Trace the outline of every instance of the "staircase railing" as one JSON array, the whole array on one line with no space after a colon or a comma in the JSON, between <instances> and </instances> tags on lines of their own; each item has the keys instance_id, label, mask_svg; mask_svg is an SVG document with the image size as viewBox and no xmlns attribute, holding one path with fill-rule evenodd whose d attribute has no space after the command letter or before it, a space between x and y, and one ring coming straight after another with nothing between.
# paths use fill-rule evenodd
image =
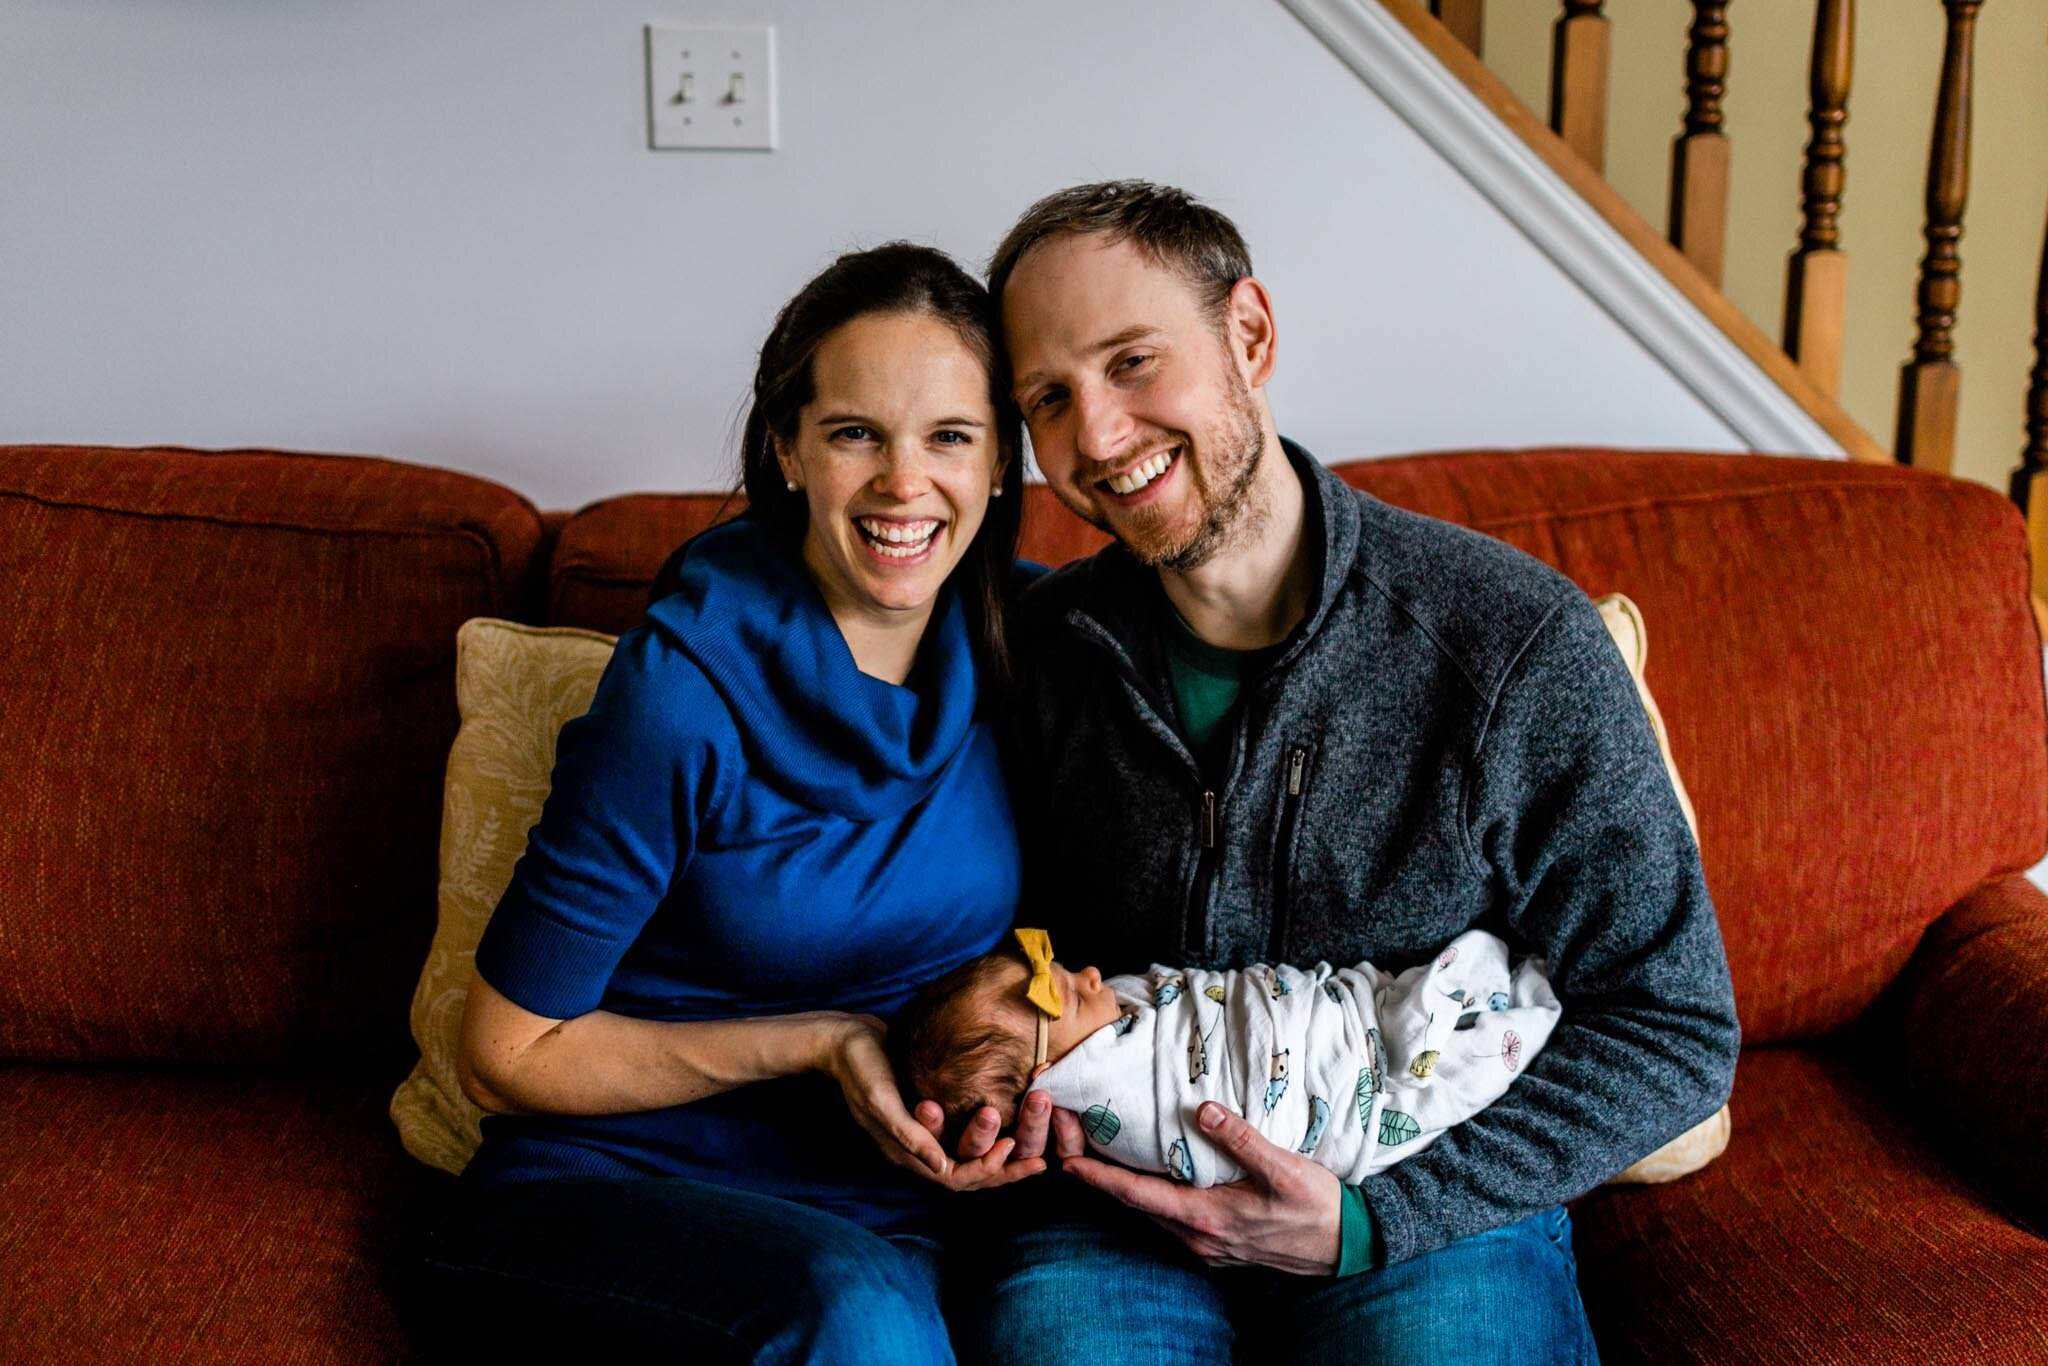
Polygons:
<instances>
[{"instance_id":1,"label":"staircase railing","mask_svg":"<svg viewBox=\"0 0 2048 1366\"><path fill-rule=\"evenodd\" d=\"M1801 228L1787 267L1782 356L1797 363L1795 384L1724 320L1732 310L1719 293L1726 250L1731 150L1723 114L1732 37L1728 0L1694 0L1685 59L1687 109L1672 150L1667 239L1715 295L1698 303L1860 460L1890 460L1947 473L1954 464L1962 378L1953 340L1962 296L1961 240L1968 197L1974 38L1982 0L1942 0L1946 21L1943 62L1935 97L1925 194L1924 251L1915 292L1916 340L1900 371L1896 430L1890 451L1846 419L1834 402L1841 381L1848 263L1841 229L1855 16L1854 0L1815 0L1810 70L1809 136L1801 181ZM1605 163L1611 26L1601 0L1563 0L1552 34L1549 128L1584 166L1599 174ZM2025 443L2010 482L2010 495L2028 516L2037 596L2048 594L2048 231L2044 231L2032 370L2023 400ZM1476 64L1483 48L1484 0L1431 0L1429 20L1412 0L1382 0L1387 8L1499 108L1506 91ZM1616 197L1602 179L1597 190L1566 174L1617 226ZM1652 250L1644 253L1685 285Z\"/></svg>"}]
</instances>

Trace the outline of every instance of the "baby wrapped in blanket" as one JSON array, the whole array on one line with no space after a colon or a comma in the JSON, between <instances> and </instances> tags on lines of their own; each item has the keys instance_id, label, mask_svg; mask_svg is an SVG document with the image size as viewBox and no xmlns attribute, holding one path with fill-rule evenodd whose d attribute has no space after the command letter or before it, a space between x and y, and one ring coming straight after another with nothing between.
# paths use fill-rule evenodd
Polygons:
<instances>
[{"instance_id":1,"label":"baby wrapped in blanket","mask_svg":"<svg viewBox=\"0 0 2048 1366\"><path fill-rule=\"evenodd\" d=\"M1537 960L1512 961L1502 940L1479 930L1459 936L1430 962L1393 975L1366 963L1346 968L1257 965L1224 972L1154 966L1145 975L1103 978L1094 967L1074 971L1052 960L1044 932L1019 929L1017 950L997 950L935 982L890 1028L890 1044L909 1095L930 1097L946 1110L951 1133L982 1105L994 1105L1007 1128L1026 1089L1045 1090L1056 1105L1079 1114L1089 1146L1111 1160L1202 1187L1237 1180L1243 1171L1201 1135L1193 1114L1205 1099L1239 1112L1271 1142L1309 1156L1351 1184L1416 1152L1503 1094L1547 1039L1562 1011Z\"/></svg>"}]
</instances>

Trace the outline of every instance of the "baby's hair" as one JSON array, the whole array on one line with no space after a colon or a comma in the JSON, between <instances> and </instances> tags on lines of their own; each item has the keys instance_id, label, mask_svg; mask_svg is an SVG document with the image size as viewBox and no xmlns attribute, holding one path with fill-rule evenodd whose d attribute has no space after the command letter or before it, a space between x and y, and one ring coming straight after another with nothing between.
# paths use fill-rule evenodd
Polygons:
<instances>
[{"instance_id":1,"label":"baby's hair","mask_svg":"<svg viewBox=\"0 0 2048 1366\"><path fill-rule=\"evenodd\" d=\"M985 1105L995 1107L1005 1130L1014 1122L1017 1106L1030 1081L1035 1009L1022 994L1029 967L1020 950L1006 945L972 959L923 987L890 1024L886 1037L889 1057L910 1104L928 1097L945 1110L945 1143L950 1153L969 1117Z\"/></svg>"}]
</instances>

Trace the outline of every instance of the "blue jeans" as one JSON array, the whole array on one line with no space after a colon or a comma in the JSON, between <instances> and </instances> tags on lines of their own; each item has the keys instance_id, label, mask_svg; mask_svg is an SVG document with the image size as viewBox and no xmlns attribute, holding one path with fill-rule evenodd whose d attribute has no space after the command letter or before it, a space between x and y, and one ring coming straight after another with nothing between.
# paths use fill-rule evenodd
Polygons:
<instances>
[{"instance_id":1,"label":"blue jeans","mask_svg":"<svg viewBox=\"0 0 2048 1366\"><path fill-rule=\"evenodd\" d=\"M655 1359L693 1362L950 1363L954 1360L939 1305L938 1243L915 1234L880 1236L842 1217L776 1198L688 1180L648 1179L561 1179L490 1185L451 1183L418 1239L404 1302L409 1327L422 1345L451 1360L527 1360L560 1354L562 1360Z\"/></svg>"},{"instance_id":2,"label":"blue jeans","mask_svg":"<svg viewBox=\"0 0 2048 1366\"><path fill-rule=\"evenodd\" d=\"M1033 1224L1023 1210L1008 1215L1009 1231L991 1235L972 1274L963 1265L955 1325L962 1358L987 1363L1114 1362L1115 1366L1268 1360L1295 1363L1399 1363L1403 1366L1537 1366L1598 1362L1578 1290L1568 1215L1562 1206L1391 1267L1339 1280L1242 1269L1211 1271L1150 1222L1099 1201L1082 1215L1070 1204L1055 1220Z\"/></svg>"}]
</instances>

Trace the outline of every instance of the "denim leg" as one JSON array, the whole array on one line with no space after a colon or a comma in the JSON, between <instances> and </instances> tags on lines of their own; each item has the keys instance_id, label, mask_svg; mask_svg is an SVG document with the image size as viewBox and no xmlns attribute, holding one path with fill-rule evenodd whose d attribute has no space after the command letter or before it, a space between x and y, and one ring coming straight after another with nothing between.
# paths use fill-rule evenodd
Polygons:
<instances>
[{"instance_id":1,"label":"denim leg","mask_svg":"<svg viewBox=\"0 0 2048 1366\"><path fill-rule=\"evenodd\" d=\"M1223 1299L1207 1270L1151 1222L1094 1193L1056 1195L1034 1182L988 1199L969 1230L948 1239L956 1257L949 1285L956 1340L963 1359L998 1366L1070 1366L1076 1363L1137 1366L1171 1363L1230 1363L1233 1332Z\"/></svg>"},{"instance_id":2,"label":"denim leg","mask_svg":"<svg viewBox=\"0 0 2048 1366\"><path fill-rule=\"evenodd\" d=\"M417 1334L455 1359L475 1359L492 1350L523 1360L563 1351L575 1359L639 1356L710 1362L951 1363L953 1358L939 1304L938 1257L930 1240L906 1237L894 1242L835 1215L771 1197L677 1178L552 1180L459 1189L420 1240L413 1320Z\"/></svg>"},{"instance_id":3,"label":"denim leg","mask_svg":"<svg viewBox=\"0 0 2048 1366\"><path fill-rule=\"evenodd\" d=\"M1517 1223L1472 1236L1393 1267L1340 1280L1301 1279L1254 1272L1247 1284L1231 1286L1244 1358L1310 1363L1428 1363L1432 1366L1589 1366L1599 1360L1579 1295L1568 1213L1561 1206Z\"/></svg>"}]
</instances>

